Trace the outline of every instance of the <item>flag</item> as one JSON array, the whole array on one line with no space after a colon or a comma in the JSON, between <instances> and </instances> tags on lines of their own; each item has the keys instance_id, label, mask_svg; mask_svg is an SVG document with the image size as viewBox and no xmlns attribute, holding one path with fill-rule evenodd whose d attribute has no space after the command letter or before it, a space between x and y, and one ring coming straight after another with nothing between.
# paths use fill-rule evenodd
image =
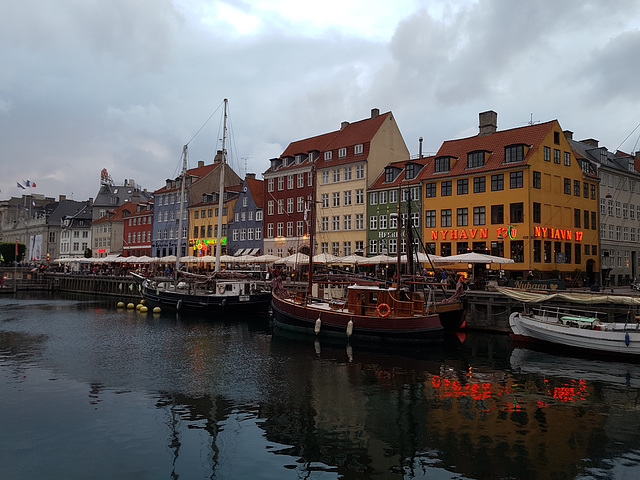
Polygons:
<instances>
[{"instance_id":1,"label":"flag","mask_svg":"<svg viewBox=\"0 0 640 480\"><path fill-rule=\"evenodd\" d=\"M18 182L17 183L17 187L23 189L25 189L25 187Z\"/></svg>"},{"instance_id":2,"label":"flag","mask_svg":"<svg viewBox=\"0 0 640 480\"><path fill-rule=\"evenodd\" d=\"M35 188L36 186L35 182L31 182L30 180L23 180L23 184L24 183L26 187L31 187Z\"/></svg>"},{"instance_id":3,"label":"flag","mask_svg":"<svg viewBox=\"0 0 640 480\"><path fill-rule=\"evenodd\" d=\"M32 201L32 206L35 207L36 207L36 202L34 201Z\"/></svg>"}]
</instances>

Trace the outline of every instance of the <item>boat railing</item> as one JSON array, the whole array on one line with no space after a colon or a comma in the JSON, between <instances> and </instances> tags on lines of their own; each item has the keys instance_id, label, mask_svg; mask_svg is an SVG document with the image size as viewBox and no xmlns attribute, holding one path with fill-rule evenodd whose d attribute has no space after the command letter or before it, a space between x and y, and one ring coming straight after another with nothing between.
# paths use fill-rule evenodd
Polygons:
<instances>
[{"instance_id":1,"label":"boat railing","mask_svg":"<svg viewBox=\"0 0 640 480\"><path fill-rule=\"evenodd\" d=\"M538 307L531 307L531 311L535 314L547 320L554 320L561 323L570 324L581 327L599 325L603 314L597 311L577 309L573 308L569 309L565 307L553 306L540 306Z\"/></svg>"}]
</instances>

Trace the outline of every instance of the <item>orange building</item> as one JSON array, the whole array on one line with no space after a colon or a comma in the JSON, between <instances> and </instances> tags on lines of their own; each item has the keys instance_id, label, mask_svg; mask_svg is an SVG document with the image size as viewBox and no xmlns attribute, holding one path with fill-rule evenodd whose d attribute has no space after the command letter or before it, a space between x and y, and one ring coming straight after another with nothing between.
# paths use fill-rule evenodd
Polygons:
<instances>
[{"instance_id":1,"label":"orange building","mask_svg":"<svg viewBox=\"0 0 640 480\"><path fill-rule=\"evenodd\" d=\"M426 165L422 175L424 208L423 238L438 255L450 255L474 251L513 259L514 263L500 265L510 278L527 278L531 275L544 279L561 277L567 280L595 283L599 266L598 178L588 164L577 160L557 120L501 131L497 131L497 114L491 110L480 114L480 131L477 136L444 142L432 161Z\"/></svg>"}]
</instances>

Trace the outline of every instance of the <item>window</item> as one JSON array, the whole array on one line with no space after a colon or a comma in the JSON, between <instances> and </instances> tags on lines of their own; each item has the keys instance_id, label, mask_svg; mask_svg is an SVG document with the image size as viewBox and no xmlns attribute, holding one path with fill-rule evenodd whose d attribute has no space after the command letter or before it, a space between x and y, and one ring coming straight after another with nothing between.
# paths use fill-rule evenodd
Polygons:
<instances>
[{"instance_id":1,"label":"window","mask_svg":"<svg viewBox=\"0 0 640 480\"><path fill-rule=\"evenodd\" d=\"M363 204L364 202L364 190L362 189L356 189L356 204Z\"/></svg>"},{"instance_id":2,"label":"window","mask_svg":"<svg viewBox=\"0 0 640 480\"><path fill-rule=\"evenodd\" d=\"M522 202L517 202L519 203L514 203L510 204L510 223L522 223L524 220L524 208Z\"/></svg>"},{"instance_id":3,"label":"window","mask_svg":"<svg viewBox=\"0 0 640 480\"><path fill-rule=\"evenodd\" d=\"M345 181L349 181L352 180L352 167L350 166L346 167L344 167L344 179Z\"/></svg>"},{"instance_id":4,"label":"window","mask_svg":"<svg viewBox=\"0 0 640 480\"><path fill-rule=\"evenodd\" d=\"M370 205L376 205L378 196L377 192L374 192L370 193L370 199L369 201Z\"/></svg>"},{"instance_id":5,"label":"window","mask_svg":"<svg viewBox=\"0 0 640 480\"><path fill-rule=\"evenodd\" d=\"M333 197L333 207L339 207L340 205L340 192L333 192L332 199Z\"/></svg>"},{"instance_id":6,"label":"window","mask_svg":"<svg viewBox=\"0 0 640 480\"><path fill-rule=\"evenodd\" d=\"M436 228L436 210L429 210L425 211L425 227L428 228Z\"/></svg>"},{"instance_id":7,"label":"window","mask_svg":"<svg viewBox=\"0 0 640 480\"><path fill-rule=\"evenodd\" d=\"M272 200L268 200L268 215L274 215L274 201Z\"/></svg>"},{"instance_id":8,"label":"window","mask_svg":"<svg viewBox=\"0 0 640 480\"><path fill-rule=\"evenodd\" d=\"M333 172L333 183L341 182L340 181L340 169L334 169Z\"/></svg>"},{"instance_id":9,"label":"window","mask_svg":"<svg viewBox=\"0 0 640 480\"><path fill-rule=\"evenodd\" d=\"M458 208L457 211L457 226L467 226L468 224L468 208L464 207L466 208Z\"/></svg>"},{"instance_id":10,"label":"window","mask_svg":"<svg viewBox=\"0 0 640 480\"><path fill-rule=\"evenodd\" d=\"M394 181L394 169L392 168L386 168L385 171L385 178L384 182L386 183L390 183Z\"/></svg>"},{"instance_id":11,"label":"window","mask_svg":"<svg viewBox=\"0 0 640 480\"><path fill-rule=\"evenodd\" d=\"M255 214L255 220L260 222L261 221L263 220L263 211L261 210L257 210Z\"/></svg>"},{"instance_id":12,"label":"window","mask_svg":"<svg viewBox=\"0 0 640 480\"><path fill-rule=\"evenodd\" d=\"M448 227L452 226L452 210L450 209L444 209L442 210L441 211L441 227Z\"/></svg>"},{"instance_id":13,"label":"window","mask_svg":"<svg viewBox=\"0 0 640 480\"><path fill-rule=\"evenodd\" d=\"M550 147L546 146L544 146L544 161L550 162L551 151Z\"/></svg>"},{"instance_id":14,"label":"window","mask_svg":"<svg viewBox=\"0 0 640 480\"><path fill-rule=\"evenodd\" d=\"M429 198L436 197L436 183L432 182L428 183L426 183L425 186L426 198Z\"/></svg>"},{"instance_id":15,"label":"window","mask_svg":"<svg viewBox=\"0 0 640 480\"><path fill-rule=\"evenodd\" d=\"M357 155L362 154L363 152L363 144L358 144L354 146L354 154Z\"/></svg>"},{"instance_id":16,"label":"window","mask_svg":"<svg viewBox=\"0 0 640 480\"><path fill-rule=\"evenodd\" d=\"M287 213L293 213L294 209L294 199L292 198L287 198Z\"/></svg>"},{"instance_id":17,"label":"window","mask_svg":"<svg viewBox=\"0 0 640 480\"><path fill-rule=\"evenodd\" d=\"M496 191L503 190L504 188L504 175L502 174L491 175L491 189L492 191Z\"/></svg>"},{"instance_id":18,"label":"window","mask_svg":"<svg viewBox=\"0 0 640 480\"><path fill-rule=\"evenodd\" d=\"M345 231L351 230L352 226L352 222L351 224L352 219L351 215L344 215L343 218L343 230L347 230Z\"/></svg>"},{"instance_id":19,"label":"window","mask_svg":"<svg viewBox=\"0 0 640 480\"><path fill-rule=\"evenodd\" d=\"M589 184L585 182L583 184L583 197L588 199L589 197Z\"/></svg>"},{"instance_id":20,"label":"window","mask_svg":"<svg viewBox=\"0 0 640 480\"><path fill-rule=\"evenodd\" d=\"M570 166L571 164L571 158L570 153L565 151L564 154L564 165L566 166Z\"/></svg>"},{"instance_id":21,"label":"window","mask_svg":"<svg viewBox=\"0 0 640 480\"><path fill-rule=\"evenodd\" d=\"M364 171L364 165L358 165L354 168L356 168L356 179L363 179L365 178Z\"/></svg>"},{"instance_id":22,"label":"window","mask_svg":"<svg viewBox=\"0 0 640 480\"><path fill-rule=\"evenodd\" d=\"M324 184L328 184L329 182L329 171L327 170L323 170L321 174L321 183Z\"/></svg>"},{"instance_id":23,"label":"window","mask_svg":"<svg viewBox=\"0 0 640 480\"><path fill-rule=\"evenodd\" d=\"M534 240L533 243L533 259L534 263L540 263L541 261L541 241L539 240Z\"/></svg>"},{"instance_id":24,"label":"window","mask_svg":"<svg viewBox=\"0 0 640 480\"><path fill-rule=\"evenodd\" d=\"M541 223L541 204L537 202L533 202L532 214L534 223Z\"/></svg>"},{"instance_id":25,"label":"window","mask_svg":"<svg viewBox=\"0 0 640 480\"><path fill-rule=\"evenodd\" d=\"M278 199L277 202L277 210L280 215L284 213L284 200L282 199Z\"/></svg>"},{"instance_id":26,"label":"window","mask_svg":"<svg viewBox=\"0 0 640 480\"><path fill-rule=\"evenodd\" d=\"M416 164L412 163L407 163L405 167L405 180L411 180L415 178L417 172L417 168Z\"/></svg>"},{"instance_id":27,"label":"window","mask_svg":"<svg viewBox=\"0 0 640 480\"><path fill-rule=\"evenodd\" d=\"M376 215L372 215L371 217L370 215L370 225L369 229L372 230L377 230L377 224L378 218Z\"/></svg>"},{"instance_id":28,"label":"window","mask_svg":"<svg viewBox=\"0 0 640 480\"><path fill-rule=\"evenodd\" d=\"M382 230L386 230L387 228L387 215L380 215L379 218L379 228Z\"/></svg>"},{"instance_id":29,"label":"window","mask_svg":"<svg viewBox=\"0 0 640 480\"><path fill-rule=\"evenodd\" d=\"M388 198L389 196L388 202L389 204L396 203L397 203L398 190L390 190L388 193ZM435 188L435 183L434 185L434 190Z\"/></svg>"},{"instance_id":30,"label":"window","mask_svg":"<svg viewBox=\"0 0 640 480\"><path fill-rule=\"evenodd\" d=\"M344 205L347 206L352 204L352 202L351 198L352 198L351 192L349 189L348 191L344 191L343 196L344 194Z\"/></svg>"},{"instance_id":31,"label":"window","mask_svg":"<svg viewBox=\"0 0 640 480\"><path fill-rule=\"evenodd\" d=\"M287 178L287 189L293 189L294 187L294 176L292 175L288 175Z\"/></svg>"},{"instance_id":32,"label":"window","mask_svg":"<svg viewBox=\"0 0 640 480\"><path fill-rule=\"evenodd\" d=\"M372 254L377 254L377 241L372 239L371 238L369 245L369 253Z\"/></svg>"},{"instance_id":33,"label":"window","mask_svg":"<svg viewBox=\"0 0 640 480\"><path fill-rule=\"evenodd\" d=\"M486 188L485 182L485 178L484 176L482 177L476 177L473 179L474 185L474 193L480 193L485 192Z\"/></svg>"},{"instance_id":34,"label":"window","mask_svg":"<svg viewBox=\"0 0 640 480\"><path fill-rule=\"evenodd\" d=\"M441 196L451 196L452 194L452 181L445 181L441 182Z\"/></svg>"},{"instance_id":35,"label":"window","mask_svg":"<svg viewBox=\"0 0 640 480\"><path fill-rule=\"evenodd\" d=\"M574 227L577 228L581 228L581 210L579 209L574 209Z\"/></svg>"},{"instance_id":36,"label":"window","mask_svg":"<svg viewBox=\"0 0 640 480\"><path fill-rule=\"evenodd\" d=\"M596 199L596 189L594 184L591 184L590 187L590 198L594 200Z\"/></svg>"},{"instance_id":37,"label":"window","mask_svg":"<svg viewBox=\"0 0 640 480\"><path fill-rule=\"evenodd\" d=\"M485 216L485 208L486 207L483 206L479 207L473 207L473 224L476 225L485 225L486 221Z\"/></svg>"},{"instance_id":38,"label":"window","mask_svg":"<svg viewBox=\"0 0 640 480\"><path fill-rule=\"evenodd\" d=\"M378 200L379 204L386 204L387 202L388 191L381 191L382 192L379 192Z\"/></svg>"},{"instance_id":39,"label":"window","mask_svg":"<svg viewBox=\"0 0 640 480\"><path fill-rule=\"evenodd\" d=\"M520 162L524 160L524 145L516 145L514 146L509 146L505 147L505 163Z\"/></svg>"},{"instance_id":40,"label":"window","mask_svg":"<svg viewBox=\"0 0 640 480\"><path fill-rule=\"evenodd\" d=\"M364 214L356 214L355 217L355 229L358 230L363 230L364 228Z\"/></svg>"},{"instance_id":41,"label":"window","mask_svg":"<svg viewBox=\"0 0 640 480\"><path fill-rule=\"evenodd\" d=\"M461 179L457 180L457 194L460 195L468 194L468 179Z\"/></svg>"},{"instance_id":42,"label":"window","mask_svg":"<svg viewBox=\"0 0 640 480\"><path fill-rule=\"evenodd\" d=\"M554 163L559 164L560 164L560 150L556 149L554 149Z\"/></svg>"},{"instance_id":43,"label":"window","mask_svg":"<svg viewBox=\"0 0 640 480\"><path fill-rule=\"evenodd\" d=\"M338 156L339 158L343 158L346 157L347 153L347 148L343 147L338 149Z\"/></svg>"},{"instance_id":44,"label":"window","mask_svg":"<svg viewBox=\"0 0 640 480\"><path fill-rule=\"evenodd\" d=\"M326 216L321 218L321 231L328 231L328 227L329 223L328 216L327 218Z\"/></svg>"},{"instance_id":45,"label":"window","mask_svg":"<svg viewBox=\"0 0 640 480\"><path fill-rule=\"evenodd\" d=\"M297 176L297 188L303 188L304 186L304 173L298 173Z\"/></svg>"},{"instance_id":46,"label":"window","mask_svg":"<svg viewBox=\"0 0 640 480\"><path fill-rule=\"evenodd\" d=\"M332 151L325 151L324 154L324 160L327 161L332 159Z\"/></svg>"},{"instance_id":47,"label":"window","mask_svg":"<svg viewBox=\"0 0 640 480\"><path fill-rule=\"evenodd\" d=\"M448 172L450 168L450 157L439 157L435 159L434 166L434 173L437 173Z\"/></svg>"},{"instance_id":48,"label":"window","mask_svg":"<svg viewBox=\"0 0 640 480\"><path fill-rule=\"evenodd\" d=\"M494 224L503 224L504 222L504 206L502 205L492 205L491 208L491 223Z\"/></svg>"},{"instance_id":49,"label":"window","mask_svg":"<svg viewBox=\"0 0 640 480\"><path fill-rule=\"evenodd\" d=\"M522 188L523 186L523 174L522 170L517 172L510 172L510 188L513 189L518 188Z\"/></svg>"},{"instance_id":50,"label":"window","mask_svg":"<svg viewBox=\"0 0 640 480\"><path fill-rule=\"evenodd\" d=\"M480 151L476 152L472 152L468 153L467 158L467 168L475 168L484 166L485 162L484 153L485 152Z\"/></svg>"},{"instance_id":51,"label":"window","mask_svg":"<svg viewBox=\"0 0 640 480\"><path fill-rule=\"evenodd\" d=\"M533 180L532 178L533 188L541 189L541 172L535 171L533 171Z\"/></svg>"},{"instance_id":52,"label":"window","mask_svg":"<svg viewBox=\"0 0 640 480\"><path fill-rule=\"evenodd\" d=\"M324 208L328 208L329 206L329 198L328 194L324 193L326 194L321 194L321 207Z\"/></svg>"},{"instance_id":53,"label":"window","mask_svg":"<svg viewBox=\"0 0 640 480\"><path fill-rule=\"evenodd\" d=\"M297 212L300 213L304 211L304 197L300 196L298 197L297 198Z\"/></svg>"},{"instance_id":54,"label":"window","mask_svg":"<svg viewBox=\"0 0 640 480\"><path fill-rule=\"evenodd\" d=\"M285 177L281 176L279 177L278 178L278 190L281 191L284 189L284 178Z\"/></svg>"},{"instance_id":55,"label":"window","mask_svg":"<svg viewBox=\"0 0 640 480\"><path fill-rule=\"evenodd\" d=\"M282 222L278 222L277 225L276 230L277 228L277 236L283 236L284 232L284 223Z\"/></svg>"},{"instance_id":56,"label":"window","mask_svg":"<svg viewBox=\"0 0 640 480\"><path fill-rule=\"evenodd\" d=\"M516 263L520 263L524 262L524 241L510 241L511 251L511 257Z\"/></svg>"},{"instance_id":57,"label":"window","mask_svg":"<svg viewBox=\"0 0 640 480\"><path fill-rule=\"evenodd\" d=\"M571 193L571 180L568 178L564 178L564 193L568 195L572 194Z\"/></svg>"}]
</instances>

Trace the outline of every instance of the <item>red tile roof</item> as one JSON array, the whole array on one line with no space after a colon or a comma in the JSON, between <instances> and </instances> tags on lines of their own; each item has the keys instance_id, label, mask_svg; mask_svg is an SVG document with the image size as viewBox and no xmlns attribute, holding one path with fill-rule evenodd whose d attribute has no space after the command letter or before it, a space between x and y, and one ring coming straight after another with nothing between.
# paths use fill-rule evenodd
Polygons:
<instances>
[{"instance_id":1,"label":"red tile roof","mask_svg":"<svg viewBox=\"0 0 640 480\"><path fill-rule=\"evenodd\" d=\"M264 181L262 180L247 178L246 181L249 189L251 193L253 199L255 203L257 208L264 208Z\"/></svg>"},{"instance_id":2,"label":"red tile roof","mask_svg":"<svg viewBox=\"0 0 640 480\"><path fill-rule=\"evenodd\" d=\"M187 170L187 175L194 177L192 184L195 183L201 179L216 168L221 163L213 163L205 166L192 168ZM156 194L160 194L175 191L179 191L180 187L167 188L166 185L156 190L152 193Z\"/></svg>"},{"instance_id":3,"label":"red tile roof","mask_svg":"<svg viewBox=\"0 0 640 480\"><path fill-rule=\"evenodd\" d=\"M419 183L424 176L425 168L424 168L428 163L432 163L434 157L423 157L404 160L390 163L386 166L395 167L401 169L401 173L397 176L393 182L385 183L385 169L383 169L381 173L371 185L369 189L383 188L396 187L403 183L412 184ZM416 177L410 180L406 180L405 175L405 167L407 163L413 163L423 166L418 173Z\"/></svg>"},{"instance_id":4,"label":"red tile roof","mask_svg":"<svg viewBox=\"0 0 640 480\"><path fill-rule=\"evenodd\" d=\"M432 176L446 176L467 175L471 173L490 171L526 164L554 125L558 125L556 120L548 122L500 131L484 136L475 136L461 139L445 141L434 157L450 156L459 159L451 167L449 172L442 172L434 173L434 161L429 162L425 170ZM517 162L504 163L505 155L505 146L523 144L531 146L523 161ZM474 151L486 151L490 153L483 167L467 169L467 154Z\"/></svg>"}]
</instances>

